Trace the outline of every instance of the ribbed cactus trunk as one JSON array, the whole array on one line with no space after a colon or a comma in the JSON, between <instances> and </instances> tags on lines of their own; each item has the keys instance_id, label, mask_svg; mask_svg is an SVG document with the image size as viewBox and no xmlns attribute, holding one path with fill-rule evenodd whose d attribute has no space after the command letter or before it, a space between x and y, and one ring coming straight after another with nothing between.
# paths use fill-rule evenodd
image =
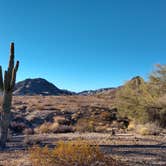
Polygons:
<instances>
[{"instance_id":1,"label":"ribbed cactus trunk","mask_svg":"<svg viewBox=\"0 0 166 166\"><path fill-rule=\"evenodd\" d=\"M8 68L9 69L4 72L4 78L2 72L2 68L0 65L0 89L3 93L2 107L0 121L0 147L3 148L6 146L8 131L9 126L11 118L11 111L12 97L12 93L14 89L16 78L16 74L18 69L19 63L19 61L17 61L15 67L14 64L14 43L11 43L10 50L10 58Z\"/></svg>"}]
</instances>

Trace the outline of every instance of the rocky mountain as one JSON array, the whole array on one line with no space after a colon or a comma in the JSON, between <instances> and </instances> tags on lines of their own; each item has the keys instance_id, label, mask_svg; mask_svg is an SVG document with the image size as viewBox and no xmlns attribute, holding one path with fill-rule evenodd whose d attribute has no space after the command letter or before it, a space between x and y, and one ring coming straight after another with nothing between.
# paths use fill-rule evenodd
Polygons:
<instances>
[{"instance_id":1,"label":"rocky mountain","mask_svg":"<svg viewBox=\"0 0 166 166\"><path fill-rule=\"evenodd\" d=\"M83 91L78 93L78 95L86 95L84 96L91 95L95 95L99 93L103 93L109 91L111 91L117 88L100 88L102 89L93 90L89 90Z\"/></svg>"},{"instance_id":2,"label":"rocky mountain","mask_svg":"<svg viewBox=\"0 0 166 166\"><path fill-rule=\"evenodd\" d=\"M92 95L97 96L111 98L115 98L115 94L117 90L123 87L124 86L122 86L115 88L103 88L95 90L88 90L77 93L62 89L60 89L53 84L42 78L36 78L34 79L27 79L23 81L18 82L15 87L14 94L15 95L22 95L20 96L27 95L41 95L45 96L54 95L75 95L90 96ZM145 81L140 77L138 76L133 78L129 81L133 86L133 89L136 85L137 86L143 82Z\"/></svg>"},{"instance_id":3,"label":"rocky mountain","mask_svg":"<svg viewBox=\"0 0 166 166\"><path fill-rule=\"evenodd\" d=\"M34 79L27 79L23 81L18 82L15 87L14 93L12 94L17 95L21 95L19 96L28 95L41 95L45 96L52 95L72 95L76 93L65 90L60 89L53 84L42 78L36 78Z\"/></svg>"},{"instance_id":4,"label":"rocky mountain","mask_svg":"<svg viewBox=\"0 0 166 166\"><path fill-rule=\"evenodd\" d=\"M84 91L77 93L62 89L60 89L53 84L42 78L36 78L34 79L26 79L17 83L15 87L14 93L13 94L18 96L31 95L35 96L36 95L41 95L45 96L54 95L84 95L82 96L95 95L101 93L103 93L114 90L116 88L103 88L95 90L90 90Z\"/></svg>"}]
</instances>

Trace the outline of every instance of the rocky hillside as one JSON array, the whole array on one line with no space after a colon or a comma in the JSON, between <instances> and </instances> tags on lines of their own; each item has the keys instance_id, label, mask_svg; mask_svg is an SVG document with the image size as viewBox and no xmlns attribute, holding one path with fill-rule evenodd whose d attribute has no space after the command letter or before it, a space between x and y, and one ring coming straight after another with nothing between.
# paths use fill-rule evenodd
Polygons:
<instances>
[{"instance_id":1,"label":"rocky hillside","mask_svg":"<svg viewBox=\"0 0 166 166\"><path fill-rule=\"evenodd\" d=\"M77 93L62 89L60 89L53 84L42 78L37 78L33 79L26 79L17 83L15 87L14 94L15 95L19 96L34 95L32 96L38 95L47 96L51 95L55 96L60 95L81 95L85 96L94 95L109 93L109 95L113 93L117 89L115 88L103 88L95 90L88 90Z\"/></svg>"},{"instance_id":2,"label":"rocky hillside","mask_svg":"<svg viewBox=\"0 0 166 166\"><path fill-rule=\"evenodd\" d=\"M10 128L13 133L20 133L32 131L32 130L37 133L60 133L77 131L79 132L83 132L87 131L92 132L96 131L97 132L109 132L113 129L117 130L125 128L128 124L128 119L126 118L123 119L117 116L117 109L113 107L111 100L104 100L100 98L92 96L87 96L73 95L71 96L14 96L13 100L12 115L12 120Z\"/></svg>"},{"instance_id":3,"label":"rocky hillside","mask_svg":"<svg viewBox=\"0 0 166 166\"><path fill-rule=\"evenodd\" d=\"M121 132L125 131L130 121L126 116L120 116L119 109L115 103L117 99L116 95L118 91L123 90L124 86L116 88L109 88L95 91L95 92L84 93L78 94L58 89L57 87L47 81L43 79L28 79L17 84L16 89L14 93L21 96L15 96L14 98L12 110L13 114L13 120L11 124L11 129L14 133L18 133L26 131L32 131L38 133L48 133L67 132L71 132L75 131L82 132L90 131L94 132L108 132L112 131ZM143 79L140 77L135 77L128 82L135 89L143 83ZM33 96L27 96L29 95L35 95Z\"/></svg>"},{"instance_id":4,"label":"rocky hillside","mask_svg":"<svg viewBox=\"0 0 166 166\"><path fill-rule=\"evenodd\" d=\"M99 93L103 93L109 91L111 91L117 88L100 88L102 89L92 90L86 90L78 93L78 95L86 95L84 96L91 95L95 95Z\"/></svg>"},{"instance_id":5,"label":"rocky hillside","mask_svg":"<svg viewBox=\"0 0 166 166\"><path fill-rule=\"evenodd\" d=\"M97 97L113 99L115 98L115 95L118 90L123 87L124 86L122 86L115 88L103 88L95 90L87 90L77 93L66 90L60 89L53 84L42 78L37 78L35 79L27 79L23 81L17 83L15 87L14 94L15 95L19 96L34 95L32 96L38 95L47 96L51 95L55 96L60 95L72 95L91 96L97 96ZM143 79L140 77L138 76L133 78L128 82L130 82L136 86L137 86L141 83Z\"/></svg>"},{"instance_id":6,"label":"rocky hillside","mask_svg":"<svg viewBox=\"0 0 166 166\"><path fill-rule=\"evenodd\" d=\"M40 78L35 78L37 79L27 79L23 81L17 83L15 87L14 94L15 95L21 95L19 96L28 95L34 95L32 96L39 95L47 96L52 95L71 95L75 93L69 91L60 89L58 88L53 84L44 79Z\"/></svg>"}]
</instances>

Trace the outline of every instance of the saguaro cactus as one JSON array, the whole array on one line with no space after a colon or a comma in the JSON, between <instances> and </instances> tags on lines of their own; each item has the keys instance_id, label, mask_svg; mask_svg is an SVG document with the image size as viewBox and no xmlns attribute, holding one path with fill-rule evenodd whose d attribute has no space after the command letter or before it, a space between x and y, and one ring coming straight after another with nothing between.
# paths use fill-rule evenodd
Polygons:
<instances>
[{"instance_id":1,"label":"saguaro cactus","mask_svg":"<svg viewBox=\"0 0 166 166\"><path fill-rule=\"evenodd\" d=\"M19 65L19 61L17 61L15 67L14 64L14 43L11 43L10 48L10 58L8 68L4 73L4 78L2 72L2 68L0 65L0 89L3 93L2 107L1 111L0 124L0 147L3 148L6 146L7 137L8 133L8 130L11 118L11 109L12 97L12 93L14 89L16 79L16 75Z\"/></svg>"}]
</instances>

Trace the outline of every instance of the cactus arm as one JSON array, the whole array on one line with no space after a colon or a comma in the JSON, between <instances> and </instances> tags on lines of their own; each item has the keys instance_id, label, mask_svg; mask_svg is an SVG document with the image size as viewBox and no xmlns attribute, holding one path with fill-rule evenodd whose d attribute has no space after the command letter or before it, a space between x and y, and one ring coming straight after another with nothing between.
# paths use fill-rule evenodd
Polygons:
<instances>
[{"instance_id":1,"label":"cactus arm","mask_svg":"<svg viewBox=\"0 0 166 166\"><path fill-rule=\"evenodd\" d=\"M15 67L16 72L17 72L19 65L19 61L17 61Z\"/></svg>"},{"instance_id":2,"label":"cactus arm","mask_svg":"<svg viewBox=\"0 0 166 166\"><path fill-rule=\"evenodd\" d=\"M14 69L14 43L11 43L10 48L10 58L8 68L8 72L9 70L11 74L12 72L13 67Z\"/></svg>"},{"instance_id":3,"label":"cactus arm","mask_svg":"<svg viewBox=\"0 0 166 166\"><path fill-rule=\"evenodd\" d=\"M8 73L5 69L4 76L4 91L8 90L7 89L8 81Z\"/></svg>"},{"instance_id":4,"label":"cactus arm","mask_svg":"<svg viewBox=\"0 0 166 166\"><path fill-rule=\"evenodd\" d=\"M19 61L17 61L16 65L13 69L12 76L11 85L10 85L12 90L14 90L16 79L16 75L19 65Z\"/></svg>"},{"instance_id":5,"label":"cactus arm","mask_svg":"<svg viewBox=\"0 0 166 166\"><path fill-rule=\"evenodd\" d=\"M8 79L7 84L8 82L7 86L7 90L9 91L11 87L10 88L12 80L12 75L14 67L14 43L11 43L10 48L10 55L8 67L7 74L8 72Z\"/></svg>"}]
</instances>

